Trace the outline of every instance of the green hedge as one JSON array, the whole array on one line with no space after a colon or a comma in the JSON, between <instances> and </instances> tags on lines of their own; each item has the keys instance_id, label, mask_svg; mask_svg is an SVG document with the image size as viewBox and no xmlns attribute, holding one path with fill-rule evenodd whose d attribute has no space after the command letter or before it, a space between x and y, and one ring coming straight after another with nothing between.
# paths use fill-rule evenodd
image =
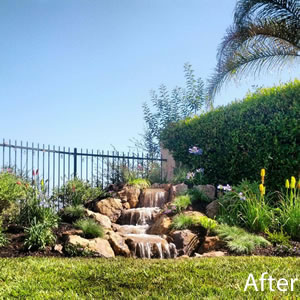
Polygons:
<instances>
[{"instance_id":1,"label":"green hedge","mask_svg":"<svg viewBox=\"0 0 300 300\"><path fill-rule=\"evenodd\" d=\"M238 184L242 179L255 180L260 180L260 168L266 168L266 184L268 189L277 189L284 186L285 179L293 176L299 177L300 163L300 80L295 81L278 87L261 89L255 93L247 95L243 101L237 101L226 106L220 107L203 115L172 124L162 132L161 141L164 146L172 152L175 160L193 169L203 167L207 181L214 184ZM197 146L203 149L203 155L198 157L188 153L188 149L192 146Z\"/></svg>"}]
</instances>

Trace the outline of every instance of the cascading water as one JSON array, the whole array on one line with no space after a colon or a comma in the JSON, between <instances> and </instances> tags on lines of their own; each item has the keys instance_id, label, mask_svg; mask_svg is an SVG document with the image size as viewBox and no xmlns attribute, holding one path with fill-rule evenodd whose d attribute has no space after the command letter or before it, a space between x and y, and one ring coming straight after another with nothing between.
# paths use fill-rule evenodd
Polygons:
<instances>
[{"instance_id":1,"label":"cascading water","mask_svg":"<svg viewBox=\"0 0 300 300\"><path fill-rule=\"evenodd\" d=\"M159 213L160 209L168 199L168 192L162 189L147 189L143 191L140 199L139 208L136 208L124 210L120 219L121 226L120 227L119 232L123 234L130 249L133 256L143 258L173 258L177 256L176 246L170 242L170 244L163 238L158 235L154 235L146 234L147 228L153 223L155 216Z\"/></svg>"}]
</instances>

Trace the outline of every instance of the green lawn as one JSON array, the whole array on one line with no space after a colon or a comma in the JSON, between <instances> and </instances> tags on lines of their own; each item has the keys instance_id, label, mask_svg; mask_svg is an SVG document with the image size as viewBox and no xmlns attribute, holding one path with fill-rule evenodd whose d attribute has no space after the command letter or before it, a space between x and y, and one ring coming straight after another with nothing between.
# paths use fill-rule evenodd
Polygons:
<instances>
[{"instance_id":1,"label":"green lawn","mask_svg":"<svg viewBox=\"0 0 300 300\"><path fill-rule=\"evenodd\" d=\"M11 299L15 298L22 299L130 299L134 298L143 299L282 299L286 298L293 299L300 298L300 258L234 257L219 258L167 260L116 259L112 260L102 259L72 258L29 258L5 259L0 259L0 299ZM295 285L295 292L279 292L274 285L275 291L255 292L251 286L247 292L242 292L250 271L257 280L263 272L267 272L275 279L283 278L289 279L299 277L299 281Z\"/></svg>"}]
</instances>

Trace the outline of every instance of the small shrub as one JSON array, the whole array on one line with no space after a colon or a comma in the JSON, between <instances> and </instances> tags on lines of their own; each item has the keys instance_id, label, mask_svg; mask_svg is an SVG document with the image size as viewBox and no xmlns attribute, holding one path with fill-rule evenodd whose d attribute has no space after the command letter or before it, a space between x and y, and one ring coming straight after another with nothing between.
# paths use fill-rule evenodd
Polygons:
<instances>
[{"instance_id":1,"label":"small shrub","mask_svg":"<svg viewBox=\"0 0 300 300\"><path fill-rule=\"evenodd\" d=\"M101 239L104 235L104 231L102 226L97 223L92 219L80 219L74 224L76 228L80 229L82 230L85 237L88 238L95 238L100 237Z\"/></svg>"},{"instance_id":2,"label":"small shrub","mask_svg":"<svg viewBox=\"0 0 300 300\"><path fill-rule=\"evenodd\" d=\"M49 227L54 228L52 227L57 227L59 220L59 218L56 212L50 207L45 207L36 199L28 199L26 203L24 203L21 207L19 216L17 218L17 223L23 226L30 226L35 219L37 223L44 223L48 224Z\"/></svg>"},{"instance_id":3,"label":"small shrub","mask_svg":"<svg viewBox=\"0 0 300 300\"><path fill-rule=\"evenodd\" d=\"M63 219L64 220L71 223L79 219L84 217L85 211L85 207L84 209L83 205L77 205L73 206L69 206L64 208L61 214L61 216Z\"/></svg>"},{"instance_id":4,"label":"small shrub","mask_svg":"<svg viewBox=\"0 0 300 300\"><path fill-rule=\"evenodd\" d=\"M131 179L126 183L129 185L142 189L147 188L151 185L148 179L140 178L133 178L135 179Z\"/></svg>"},{"instance_id":5,"label":"small shrub","mask_svg":"<svg viewBox=\"0 0 300 300\"><path fill-rule=\"evenodd\" d=\"M75 245L69 244L68 245L64 247L64 252L65 252L67 256L71 257L75 257L79 256L82 257L86 257L97 256L97 254L93 251L86 247L85 248L78 244L79 245Z\"/></svg>"},{"instance_id":6,"label":"small shrub","mask_svg":"<svg viewBox=\"0 0 300 300\"><path fill-rule=\"evenodd\" d=\"M286 235L283 231L277 232L271 232L268 230L266 231L267 237L267 239L274 245L283 245L288 246L290 245L289 240L290 240L290 236Z\"/></svg>"},{"instance_id":7,"label":"small shrub","mask_svg":"<svg viewBox=\"0 0 300 300\"><path fill-rule=\"evenodd\" d=\"M104 191L99 187L91 187L89 183L83 181L77 178L76 178L69 181L64 185L60 188L55 190L52 198L64 204L65 206L72 205L74 206L86 203L87 201L96 199L105 195Z\"/></svg>"},{"instance_id":8,"label":"small shrub","mask_svg":"<svg viewBox=\"0 0 300 300\"><path fill-rule=\"evenodd\" d=\"M40 223L36 221L36 219L35 218L30 227L25 229L25 232L26 236L24 245L28 250L32 249L33 250L41 250L45 249L45 247L49 245L53 245L56 239L49 224L45 223Z\"/></svg>"},{"instance_id":9,"label":"small shrub","mask_svg":"<svg viewBox=\"0 0 300 300\"><path fill-rule=\"evenodd\" d=\"M22 179L9 171L5 171L0 173L0 213L1 215L2 211L9 208L11 204L16 202L17 200L24 199L26 194L25 191L24 187L24 183Z\"/></svg>"},{"instance_id":10,"label":"small shrub","mask_svg":"<svg viewBox=\"0 0 300 300\"><path fill-rule=\"evenodd\" d=\"M194 188L188 190L188 195L190 196L192 204L201 202L203 203L207 203L211 202L210 198L202 191L198 189Z\"/></svg>"},{"instance_id":11,"label":"small shrub","mask_svg":"<svg viewBox=\"0 0 300 300\"><path fill-rule=\"evenodd\" d=\"M177 212L181 212L181 211L186 209L190 204L191 206L191 200L189 195L181 195L176 197L173 203L176 208Z\"/></svg>"},{"instance_id":12,"label":"small shrub","mask_svg":"<svg viewBox=\"0 0 300 300\"><path fill-rule=\"evenodd\" d=\"M172 227L175 229L181 230L183 229L187 229L194 226L195 225L195 221L193 217L191 216L187 216L183 214L180 214L175 216L172 222Z\"/></svg>"},{"instance_id":13,"label":"small shrub","mask_svg":"<svg viewBox=\"0 0 300 300\"><path fill-rule=\"evenodd\" d=\"M222 225L217 226L216 231L219 237L225 241L230 251L234 252L238 254L251 254L256 247L265 247L271 244L265 239L263 237L251 234L242 229L235 226L232 227L228 225L220 224Z\"/></svg>"},{"instance_id":14,"label":"small shrub","mask_svg":"<svg viewBox=\"0 0 300 300\"><path fill-rule=\"evenodd\" d=\"M200 225L206 229L207 229L208 233L215 230L218 224L218 222L212 219L205 216L202 216L198 217L194 217L194 223Z\"/></svg>"}]
</instances>

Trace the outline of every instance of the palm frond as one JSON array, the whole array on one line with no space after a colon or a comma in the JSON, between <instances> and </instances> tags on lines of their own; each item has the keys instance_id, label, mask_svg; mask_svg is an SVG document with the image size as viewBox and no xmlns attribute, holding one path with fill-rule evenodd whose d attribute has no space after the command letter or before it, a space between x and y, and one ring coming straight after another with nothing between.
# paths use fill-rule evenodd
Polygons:
<instances>
[{"instance_id":1,"label":"palm frond","mask_svg":"<svg viewBox=\"0 0 300 300\"><path fill-rule=\"evenodd\" d=\"M235 9L234 20L235 24L240 25L249 19L253 17L262 19L263 18L272 18L278 21L284 20L295 24L299 29L300 11L299 4L299 0L239 0L236 5Z\"/></svg>"},{"instance_id":2,"label":"palm frond","mask_svg":"<svg viewBox=\"0 0 300 300\"><path fill-rule=\"evenodd\" d=\"M270 36L258 35L247 39L233 51L228 50L228 52L221 57L218 63L214 74L209 81L208 92L210 98L213 98L225 82L232 78L237 78L249 73L254 73L255 77L264 68L267 70L273 67L279 69L289 62L300 57L300 53L299 48L282 39Z\"/></svg>"}]
</instances>

